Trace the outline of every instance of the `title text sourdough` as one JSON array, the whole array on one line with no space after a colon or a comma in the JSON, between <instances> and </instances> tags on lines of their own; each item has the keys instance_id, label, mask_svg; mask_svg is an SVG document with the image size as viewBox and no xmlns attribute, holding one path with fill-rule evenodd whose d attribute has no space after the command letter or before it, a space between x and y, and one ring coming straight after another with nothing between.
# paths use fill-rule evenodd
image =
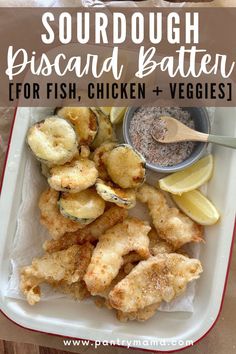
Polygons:
<instances>
[{"instance_id":1,"label":"title text sourdough","mask_svg":"<svg viewBox=\"0 0 236 354\"><path fill-rule=\"evenodd\" d=\"M145 41L154 44L158 44L164 40L171 44L178 44L182 43L191 44L199 44L199 12L187 12L182 16L176 12L171 12L165 16L162 12L150 12L146 17L139 11L132 13L128 16L120 12L107 13L98 11L93 13L87 12L78 12L73 15L67 12L63 12L56 18L52 12L47 12L42 15L42 23L45 29L45 33L42 33L41 37L43 44L51 44L56 40L63 44L75 43L76 41L81 44L91 43L100 44L109 44L113 45L125 43L129 39L135 44L141 44ZM76 31L72 31L75 29L73 24L76 23Z\"/></svg>"}]
</instances>

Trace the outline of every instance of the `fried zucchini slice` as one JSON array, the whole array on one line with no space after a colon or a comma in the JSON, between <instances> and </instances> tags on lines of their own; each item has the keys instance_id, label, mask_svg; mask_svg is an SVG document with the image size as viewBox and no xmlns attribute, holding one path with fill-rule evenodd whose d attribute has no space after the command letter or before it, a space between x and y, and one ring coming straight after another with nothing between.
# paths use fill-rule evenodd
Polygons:
<instances>
[{"instance_id":1,"label":"fried zucchini slice","mask_svg":"<svg viewBox=\"0 0 236 354\"><path fill-rule=\"evenodd\" d=\"M95 149L101 145L103 143L107 141L114 141L116 140L115 133L113 129L112 125L109 118L101 112L96 111L94 110L96 113L98 121L99 129L98 127L98 132L91 146L92 146L93 149Z\"/></svg>"},{"instance_id":2,"label":"fried zucchini slice","mask_svg":"<svg viewBox=\"0 0 236 354\"><path fill-rule=\"evenodd\" d=\"M73 193L77 193L86 189L94 185L98 176L98 172L95 166L94 162L86 158L81 158L73 161L62 166L56 166L50 169L50 176L48 180L50 187L58 191Z\"/></svg>"},{"instance_id":3,"label":"fried zucchini slice","mask_svg":"<svg viewBox=\"0 0 236 354\"><path fill-rule=\"evenodd\" d=\"M95 150L93 156L93 160L95 163L96 167L98 171L98 174L101 179L106 181L110 180L110 178L107 172L106 163L107 157L111 150L117 146L117 144L113 142L106 142L108 143L104 143Z\"/></svg>"},{"instance_id":4,"label":"fried zucchini slice","mask_svg":"<svg viewBox=\"0 0 236 354\"><path fill-rule=\"evenodd\" d=\"M27 142L32 151L36 158L45 164L49 166L56 165L61 165L72 160L77 151L77 141L76 134L73 128L66 120L53 116L46 119L33 125L28 131L27 136Z\"/></svg>"},{"instance_id":5,"label":"fried zucchini slice","mask_svg":"<svg viewBox=\"0 0 236 354\"><path fill-rule=\"evenodd\" d=\"M125 190L118 187L112 185L112 183L103 183L105 182L99 179L98 179L95 186L96 186L97 193L106 201L114 203L119 206L128 209L133 208L136 204L136 195L135 190L129 189L125 189Z\"/></svg>"},{"instance_id":6,"label":"fried zucchini slice","mask_svg":"<svg viewBox=\"0 0 236 354\"><path fill-rule=\"evenodd\" d=\"M94 189L88 189L81 192L74 194L62 193L59 200L59 206L61 214L66 217L72 220L80 223L85 225L90 223L100 216L104 213L105 205L105 201L98 195Z\"/></svg>"},{"instance_id":7,"label":"fried zucchini slice","mask_svg":"<svg viewBox=\"0 0 236 354\"><path fill-rule=\"evenodd\" d=\"M129 145L125 144L122 144L113 149L109 154L106 161L107 170L110 177L113 182L123 188L134 188L140 186L145 180L145 159L136 151Z\"/></svg>"},{"instance_id":8,"label":"fried zucchini slice","mask_svg":"<svg viewBox=\"0 0 236 354\"><path fill-rule=\"evenodd\" d=\"M87 107L63 107L57 111L58 116L66 119L70 121L74 126L78 136L79 144L82 145L90 145L93 141L97 133L98 129L98 123L97 118L95 113Z\"/></svg>"}]
</instances>

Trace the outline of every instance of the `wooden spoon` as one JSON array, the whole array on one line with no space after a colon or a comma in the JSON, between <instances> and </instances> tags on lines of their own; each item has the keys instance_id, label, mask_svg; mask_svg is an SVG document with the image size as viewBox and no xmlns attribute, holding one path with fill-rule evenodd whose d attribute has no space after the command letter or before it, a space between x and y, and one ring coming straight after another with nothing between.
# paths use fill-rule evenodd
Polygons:
<instances>
[{"instance_id":1,"label":"wooden spoon","mask_svg":"<svg viewBox=\"0 0 236 354\"><path fill-rule=\"evenodd\" d=\"M160 117L165 123L166 130L163 136L158 136L158 131L152 130L152 137L157 141L161 143L169 143L185 141L192 141L207 142L214 143L228 147L236 149L236 138L230 137L219 136L215 135L202 133L192 129L183 124L177 120L171 117L167 116L162 116Z\"/></svg>"}]
</instances>

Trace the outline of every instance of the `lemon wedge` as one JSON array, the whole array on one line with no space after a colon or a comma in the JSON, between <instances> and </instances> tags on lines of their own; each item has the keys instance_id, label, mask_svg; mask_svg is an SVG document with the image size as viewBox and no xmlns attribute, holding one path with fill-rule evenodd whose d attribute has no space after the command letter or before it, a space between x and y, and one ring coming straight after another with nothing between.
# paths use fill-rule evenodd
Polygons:
<instances>
[{"instance_id":1,"label":"lemon wedge","mask_svg":"<svg viewBox=\"0 0 236 354\"><path fill-rule=\"evenodd\" d=\"M106 115L110 115L110 114L112 107L99 107L99 108L102 112L103 113Z\"/></svg>"},{"instance_id":2,"label":"lemon wedge","mask_svg":"<svg viewBox=\"0 0 236 354\"><path fill-rule=\"evenodd\" d=\"M212 203L198 190L194 190L189 192L184 193L180 196L176 195L172 195L172 198L179 208L194 221L201 225L212 225L216 223L220 218L220 214Z\"/></svg>"},{"instance_id":3,"label":"lemon wedge","mask_svg":"<svg viewBox=\"0 0 236 354\"><path fill-rule=\"evenodd\" d=\"M177 172L159 180L159 185L161 189L170 192L170 193L180 195L198 188L205 183L211 178L213 171L213 158L211 153L191 166L182 171Z\"/></svg>"},{"instance_id":4,"label":"lemon wedge","mask_svg":"<svg viewBox=\"0 0 236 354\"><path fill-rule=\"evenodd\" d=\"M124 117L127 107L112 107L111 109L110 116L110 120L112 124L116 124L121 123Z\"/></svg>"}]
</instances>

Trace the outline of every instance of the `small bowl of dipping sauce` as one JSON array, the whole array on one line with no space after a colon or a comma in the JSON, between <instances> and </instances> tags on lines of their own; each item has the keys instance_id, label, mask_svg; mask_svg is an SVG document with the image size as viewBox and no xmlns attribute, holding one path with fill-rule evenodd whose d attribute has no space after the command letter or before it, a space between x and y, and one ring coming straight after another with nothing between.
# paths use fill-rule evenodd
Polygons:
<instances>
[{"instance_id":1,"label":"small bowl of dipping sauce","mask_svg":"<svg viewBox=\"0 0 236 354\"><path fill-rule=\"evenodd\" d=\"M176 172L184 169L190 166L200 159L206 150L207 143L189 141L165 144L156 141L152 136L153 129L157 129L160 134L165 134L165 127L163 127L160 118L162 116L170 116L178 120L189 127L203 133L210 134L210 123L208 114L206 109L202 107L186 107L182 108L176 107L143 107L131 107L126 112L123 124L123 134L125 142L130 145L136 150L143 155L146 161L146 164L148 168L157 172L168 173Z\"/></svg>"}]
</instances>

